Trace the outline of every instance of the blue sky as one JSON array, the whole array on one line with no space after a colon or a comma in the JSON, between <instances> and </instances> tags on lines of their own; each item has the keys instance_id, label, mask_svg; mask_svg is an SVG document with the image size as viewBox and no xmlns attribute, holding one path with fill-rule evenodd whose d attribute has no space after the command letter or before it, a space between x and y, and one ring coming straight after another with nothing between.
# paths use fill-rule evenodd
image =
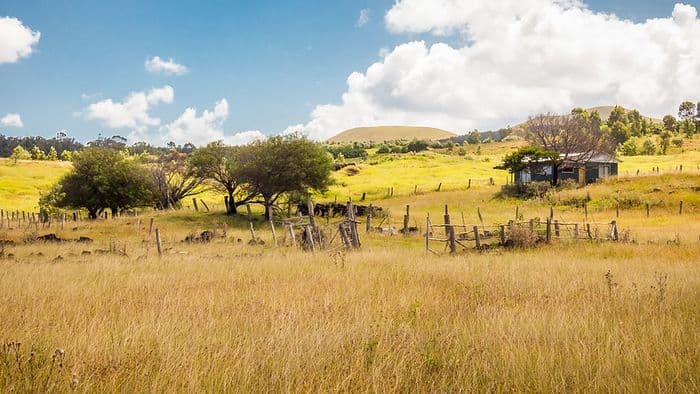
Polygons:
<instances>
[{"instance_id":1,"label":"blue sky","mask_svg":"<svg viewBox=\"0 0 700 394\"><path fill-rule=\"evenodd\" d=\"M160 126L151 126L151 132L177 119L187 107L212 111L217 101L226 98L229 113L221 125L227 135L243 130L258 130L265 134L276 134L291 125L306 124L317 105L341 103L341 97L348 89L346 80L352 72L365 73L370 64L383 61L379 51L391 52L397 45L415 40L459 46L464 37L456 35L437 35L421 31L389 32L383 17L395 4L393 0L275 1L270 0L186 2L124 1L118 2L1 0L0 15L19 19L24 26L42 34L31 55L10 63L0 63L0 117L7 113L21 114L23 127L0 127L3 134L52 136L59 128L68 130L70 135L84 141L97 137L98 133L128 135L131 130L107 127L103 121L86 117L86 108L91 104L103 100L123 101L128 94L169 85L175 90L172 103L162 103L149 109L151 117L160 119ZM655 17L669 17L676 2L654 0L632 1L590 1L586 2L591 10L615 13L638 22ZM153 55L173 60L189 68L185 75L167 75L150 73L144 69L144 61ZM358 18L362 9L368 10L369 20L360 27ZM698 2L685 0L686 4L698 7Z\"/></svg>"}]
</instances>

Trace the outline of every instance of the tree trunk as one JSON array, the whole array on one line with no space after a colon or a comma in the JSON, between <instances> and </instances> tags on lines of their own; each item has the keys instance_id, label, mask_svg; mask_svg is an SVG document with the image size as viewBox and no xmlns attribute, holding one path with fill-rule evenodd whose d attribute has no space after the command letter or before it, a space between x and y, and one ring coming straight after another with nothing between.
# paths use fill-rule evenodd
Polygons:
<instances>
[{"instance_id":1,"label":"tree trunk","mask_svg":"<svg viewBox=\"0 0 700 394\"><path fill-rule=\"evenodd\" d=\"M558 171L559 166L560 165L554 164L552 166L552 178L551 182L552 186L556 186L557 185L559 180Z\"/></svg>"},{"instance_id":2,"label":"tree trunk","mask_svg":"<svg viewBox=\"0 0 700 394\"><path fill-rule=\"evenodd\" d=\"M93 220L97 219L97 209L93 209L88 209L88 213L89 219Z\"/></svg>"},{"instance_id":3,"label":"tree trunk","mask_svg":"<svg viewBox=\"0 0 700 394\"><path fill-rule=\"evenodd\" d=\"M229 205L227 209L229 215L236 215L237 213L237 206L234 199L233 194L233 192L229 191L228 194L228 203Z\"/></svg>"},{"instance_id":4,"label":"tree trunk","mask_svg":"<svg viewBox=\"0 0 700 394\"><path fill-rule=\"evenodd\" d=\"M272 215L271 209L272 203L268 197L263 197L264 199L264 204L265 210L264 217L265 221L269 221L271 219Z\"/></svg>"}]
</instances>

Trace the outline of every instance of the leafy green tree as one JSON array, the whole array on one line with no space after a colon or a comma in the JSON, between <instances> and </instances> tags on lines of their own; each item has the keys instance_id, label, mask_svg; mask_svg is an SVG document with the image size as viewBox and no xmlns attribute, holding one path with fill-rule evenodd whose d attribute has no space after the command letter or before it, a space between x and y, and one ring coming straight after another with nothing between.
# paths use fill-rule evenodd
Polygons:
<instances>
[{"instance_id":1,"label":"leafy green tree","mask_svg":"<svg viewBox=\"0 0 700 394\"><path fill-rule=\"evenodd\" d=\"M237 174L250 190L252 194L258 195L262 197L265 210L265 218L269 219L272 214L271 210L281 196L292 193L307 193L311 191L325 191L331 182L332 159L320 145L297 135L271 137L265 140L260 140L241 148L239 159L239 167Z\"/></svg>"},{"instance_id":2,"label":"leafy green tree","mask_svg":"<svg viewBox=\"0 0 700 394\"><path fill-rule=\"evenodd\" d=\"M616 144L621 144L628 140L631 135L629 127L624 123L620 121L617 121L611 125L613 126L608 126L609 130L610 136Z\"/></svg>"},{"instance_id":3,"label":"leafy green tree","mask_svg":"<svg viewBox=\"0 0 700 394\"><path fill-rule=\"evenodd\" d=\"M57 161L58 159L58 155L56 150L54 146L51 146L49 152L46 157L47 160L52 161Z\"/></svg>"},{"instance_id":4,"label":"leafy green tree","mask_svg":"<svg viewBox=\"0 0 700 394\"><path fill-rule=\"evenodd\" d=\"M695 118L696 114L696 105L689 101L684 101L686 102L681 103L679 107L678 114L679 118L684 120L693 119Z\"/></svg>"},{"instance_id":5,"label":"leafy green tree","mask_svg":"<svg viewBox=\"0 0 700 394\"><path fill-rule=\"evenodd\" d=\"M662 121L663 123L664 129L670 132L676 132L677 130L677 122L676 118L672 115L667 115L665 116L664 116Z\"/></svg>"},{"instance_id":6,"label":"leafy green tree","mask_svg":"<svg viewBox=\"0 0 700 394\"><path fill-rule=\"evenodd\" d=\"M651 139L647 138L642 145L641 154L646 155L655 155L657 151L657 149L656 145Z\"/></svg>"},{"instance_id":7,"label":"leafy green tree","mask_svg":"<svg viewBox=\"0 0 700 394\"><path fill-rule=\"evenodd\" d=\"M525 169L532 162L542 162L554 165L559 157L558 153L553 151L547 150L537 146L525 146L505 156L502 163L493 168L498 169L507 170L512 174Z\"/></svg>"},{"instance_id":8,"label":"leafy green tree","mask_svg":"<svg viewBox=\"0 0 700 394\"><path fill-rule=\"evenodd\" d=\"M615 106L612 111L606 122L608 126L612 128L613 124L616 122L620 122L623 124L629 123L628 115L626 111L623 107L619 106Z\"/></svg>"},{"instance_id":9,"label":"leafy green tree","mask_svg":"<svg viewBox=\"0 0 700 394\"><path fill-rule=\"evenodd\" d=\"M427 150L429 145L428 142L427 142L423 140L419 140L414 138L412 141L407 144L405 148L406 152L419 152Z\"/></svg>"},{"instance_id":10,"label":"leafy green tree","mask_svg":"<svg viewBox=\"0 0 700 394\"><path fill-rule=\"evenodd\" d=\"M672 135L669 131L665 131L660 134L660 142L659 147L662 154L666 156L668 148L670 146L670 142Z\"/></svg>"},{"instance_id":11,"label":"leafy green tree","mask_svg":"<svg viewBox=\"0 0 700 394\"><path fill-rule=\"evenodd\" d=\"M71 161L72 159L72 152L69 150L65 150L61 153L60 158L61 156L61 161Z\"/></svg>"},{"instance_id":12,"label":"leafy green tree","mask_svg":"<svg viewBox=\"0 0 700 394\"><path fill-rule=\"evenodd\" d=\"M110 209L113 216L120 210L141 206L147 206L152 204L153 200L152 192L153 186L148 173L145 168L132 159L124 157L121 152L108 148L89 148L73 155L73 169L60 180L47 195L43 195L40 200L40 206L51 205L60 208L86 208L90 218L94 219L106 209Z\"/></svg>"},{"instance_id":13,"label":"leafy green tree","mask_svg":"<svg viewBox=\"0 0 700 394\"><path fill-rule=\"evenodd\" d=\"M31 158L31 153L28 151L23 147L21 145L17 145L12 151L11 159L12 159L15 164L16 164L18 160L30 160Z\"/></svg>"},{"instance_id":14,"label":"leafy green tree","mask_svg":"<svg viewBox=\"0 0 700 394\"><path fill-rule=\"evenodd\" d=\"M45 154L40 148L35 145L35 146L32 147L31 152L32 159L37 160L45 160L46 158Z\"/></svg>"},{"instance_id":15,"label":"leafy green tree","mask_svg":"<svg viewBox=\"0 0 700 394\"><path fill-rule=\"evenodd\" d=\"M196 150L190 155L188 164L189 172L192 176L210 181L215 189L225 192L228 198L227 214L232 215L237 214L237 207L250 201L254 197L250 194L244 194L241 181L238 172L240 147L225 146L222 141L216 141Z\"/></svg>"},{"instance_id":16,"label":"leafy green tree","mask_svg":"<svg viewBox=\"0 0 700 394\"><path fill-rule=\"evenodd\" d=\"M691 119L685 119L679 122L679 132L683 133L685 134L687 138L691 138L695 133L696 131L696 127L695 122Z\"/></svg>"},{"instance_id":17,"label":"leafy green tree","mask_svg":"<svg viewBox=\"0 0 700 394\"><path fill-rule=\"evenodd\" d=\"M477 144L481 143L481 133L477 130L472 130L467 136L466 141L470 144Z\"/></svg>"},{"instance_id":18,"label":"leafy green tree","mask_svg":"<svg viewBox=\"0 0 700 394\"><path fill-rule=\"evenodd\" d=\"M635 138L631 138L619 146L619 150L622 155L627 156L634 156L639 154L639 149L637 141Z\"/></svg>"},{"instance_id":19,"label":"leafy green tree","mask_svg":"<svg viewBox=\"0 0 700 394\"><path fill-rule=\"evenodd\" d=\"M185 198L199 194L205 190L200 187L204 181L204 178L198 176L189 169L187 165L188 155L172 149L170 152L157 158L156 160L149 164L149 169L153 183L154 188L153 192L156 206L161 209L175 209L181 207L181 201Z\"/></svg>"}]
</instances>

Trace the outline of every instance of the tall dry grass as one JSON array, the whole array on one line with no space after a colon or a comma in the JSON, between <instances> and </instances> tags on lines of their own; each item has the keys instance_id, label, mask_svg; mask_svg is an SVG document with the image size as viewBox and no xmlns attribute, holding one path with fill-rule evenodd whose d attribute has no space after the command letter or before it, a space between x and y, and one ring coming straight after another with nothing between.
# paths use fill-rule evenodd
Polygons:
<instances>
[{"instance_id":1,"label":"tall dry grass","mask_svg":"<svg viewBox=\"0 0 700 394\"><path fill-rule=\"evenodd\" d=\"M421 253L375 246L358 253L318 253L314 256L289 249L264 252L258 248L234 244L178 245L160 260L151 253L147 260L113 256L80 256L79 245L14 247L16 261L2 260L0 274L0 340L21 342L22 365L12 355L5 362L0 353L0 390L42 390L45 379L27 379L29 352L44 360L35 373L56 383L50 389L88 391L341 391L637 391L698 392L700 371L700 245L620 245L582 242L515 252L469 253L453 258L426 257ZM64 352L61 371L50 365L57 348ZM54 263L56 253L67 258Z\"/></svg>"}]
</instances>

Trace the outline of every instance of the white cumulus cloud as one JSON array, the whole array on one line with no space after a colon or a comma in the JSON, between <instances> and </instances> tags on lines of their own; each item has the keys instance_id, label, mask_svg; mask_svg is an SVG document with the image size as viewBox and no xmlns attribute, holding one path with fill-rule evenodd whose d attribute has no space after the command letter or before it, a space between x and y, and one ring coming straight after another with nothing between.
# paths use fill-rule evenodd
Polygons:
<instances>
[{"instance_id":1,"label":"white cumulus cloud","mask_svg":"<svg viewBox=\"0 0 700 394\"><path fill-rule=\"evenodd\" d=\"M358 27L361 27L368 23L370 19L370 9L366 8L361 10L356 23Z\"/></svg>"},{"instance_id":2,"label":"white cumulus cloud","mask_svg":"<svg viewBox=\"0 0 700 394\"><path fill-rule=\"evenodd\" d=\"M21 59L29 56L34 50L34 46L40 41L41 32L36 32L25 26L19 19L11 17L0 17L0 64L5 63L14 63Z\"/></svg>"},{"instance_id":3,"label":"white cumulus cloud","mask_svg":"<svg viewBox=\"0 0 700 394\"><path fill-rule=\"evenodd\" d=\"M223 124L227 120L229 113L229 107L228 102L224 97L217 102L212 110L204 110L199 116L195 107L187 107L179 118L168 124L161 127L161 142L167 142L172 141L178 144L183 144L189 142L199 146L204 145L210 142L221 140L230 145L243 145L258 139L263 139L266 137L259 131L245 131L229 135L224 132Z\"/></svg>"},{"instance_id":4,"label":"white cumulus cloud","mask_svg":"<svg viewBox=\"0 0 700 394\"><path fill-rule=\"evenodd\" d=\"M186 66L177 63L171 58L167 60L162 59L158 56L154 56L154 57L147 59L144 64L147 71L156 74L162 73L168 75L180 75L184 74L188 72L188 68Z\"/></svg>"},{"instance_id":5,"label":"white cumulus cloud","mask_svg":"<svg viewBox=\"0 0 700 394\"><path fill-rule=\"evenodd\" d=\"M89 105L85 110L87 118L101 121L104 126L115 129L123 128L138 132L142 132L150 127L160 125L160 119L151 116L149 113L152 107L162 103L168 104L173 102L174 96L174 90L170 85L166 85L161 88L156 88L152 89L147 92L131 92L123 102L116 102L111 99L106 99Z\"/></svg>"},{"instance_id":6,"label":"white cumulus cloud","mask_svg":"<svg viewBox=\"0 0 700 394\"><path fill-rule=\"evenodd\" d=\"M14 127L21 128L24 126L20 115L15 113L8 113L0 119L0 125L8 127Z\"/></svg>"},{"instance_id":7,"label":"white cumulus cloud","mask_svg":"<svg viewBox=\"0 0 700 394\"><path fill-rule=\"evenodd\" d=\"M350 127L389 124L427 125L459 132L475 128L483 129L498 128L526 119L529 115L544 111L567 112L573 107L618 104L639 109L646 114L658 117L675 110L679 102L689 99L697 102L700 83L700 23L695 7L677 3L669 17L634 22L591 10L582 2L575 0L472 0L398 0L384 17L387 29L396 34L428 33L439 42L411 41L382 52L382 58L362 72L354 72L347 78L347 88L339 104L318 105L303 130L313 139L324 139ZM440 41L450 38L450 44Z\"/></svg>"}]
</instances>

